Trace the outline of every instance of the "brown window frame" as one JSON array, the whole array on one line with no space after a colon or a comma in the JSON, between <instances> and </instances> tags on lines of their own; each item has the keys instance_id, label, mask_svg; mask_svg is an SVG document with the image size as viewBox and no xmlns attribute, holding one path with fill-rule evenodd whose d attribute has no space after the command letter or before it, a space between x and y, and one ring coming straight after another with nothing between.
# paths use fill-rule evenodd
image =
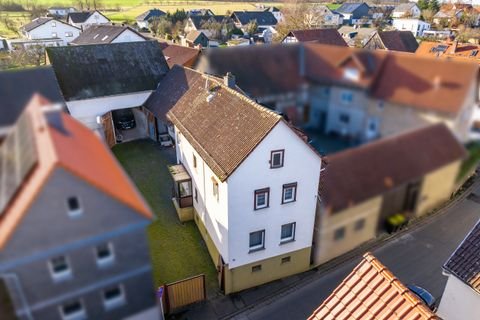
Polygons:
<instances>
[{"instance_id":1,"label":"brown window frame","mask_svg":"<svg viewBox=\"0 0 480 320\"><path fill-rule=\"evenodd\" d=\"M270 168L273 169L280 168L284 166L284 161L285 149L281 149L277 150L273 150L271 151L270 164ZM281 165L278 165L274 166L273 163L273 157L275 153L281 153Z\"/></svg>"},{"instance_id":2,"label":"brown window frame","mask_svg":"<svg viewBox=\"0 0 480 320\"><path fill-rule=\"evenodd\" d=\"M292 183L284 184L282 187L282 202L280 203L285 204L295 202L296 202L297 192L298 187L298 183L296 182ZM287 201L285 201L285 196L284 198L285 190L285 189L289 188L293 187L294 187L294 195L293 200Z\"/></svg>"},{"instance_id":3,"label":"brown window frame","mask_svg":"<svg viewBox=\"0 0 480 320\"><path fill-rule=\"evenodd\" d=\"M269 207L270 195L270 188L268 187L266 188L258 189L254 191L254 210L258 210L265 209ZM268 194L265 196L267 197L266 202L266 206L262 207L257 207L257 195L261 194L265 194L264 193Z\"/></svg>"},{"instance_id":4,"label":"brown window frame","mask_svg":"<svg viewBox=\"0 0 480 320\"><path fill-rule=\"evenodd\" d=\"M195 155L196 154L192 154L193 158L193 166L196 170L197 166L197 159Z\"/></svg>"},{"instance_id":5,"label":"brown window frame","mask_svg":"<svg viewBox=\"0 0 480 320\"><path fill-rule=\"evenodd\" d=\"M212 191L214 198L215 196L218 202L219 199L219 184L217 180L212 176L211 178L212 182Z\"/></svg>"}]
</instances>

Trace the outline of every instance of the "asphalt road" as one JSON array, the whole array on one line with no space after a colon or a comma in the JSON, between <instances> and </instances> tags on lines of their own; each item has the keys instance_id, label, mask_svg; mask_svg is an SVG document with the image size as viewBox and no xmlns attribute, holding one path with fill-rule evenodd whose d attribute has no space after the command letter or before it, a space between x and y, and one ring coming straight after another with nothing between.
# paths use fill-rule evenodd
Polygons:
<instances>
[{"instance_id":1,"label":"asphalt road","mask_svg":"<svg viewBox=\"0 0 480 320\"><path fill-rule=\"evenodd\" d=\"M447 278L443 276L441 267L470 230L480 218L480 203L468 199L464 199L448 209L445 213L437 216L432 221L397 238L374 250L373 254L385 265L405 284L415 284L425 288L437 298L441 297ZM356 265L360 259L358 258L342 265L319 278L278 298L267 304L261 304L256 307L236 316L235 319L249 319L253 320L260 319L306 319L322 302ZM480 195L480 185L473 189L473 193Z\"/></svg>"}]
</instances>

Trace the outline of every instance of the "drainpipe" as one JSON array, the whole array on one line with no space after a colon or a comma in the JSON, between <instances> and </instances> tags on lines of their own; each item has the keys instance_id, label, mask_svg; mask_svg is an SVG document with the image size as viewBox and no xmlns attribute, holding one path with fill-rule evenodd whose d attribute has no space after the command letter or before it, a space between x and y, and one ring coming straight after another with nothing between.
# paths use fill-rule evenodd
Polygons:
<instances>
[{"instance_id":1,"label":"drainpipe","mask_svg":"<svg viewBox=\"0 0 480 320\"><path fill-rule=\"evenodd\" d=\"M21 316L25 315L26 319L30 320L34 319L32 314L28 303L22 288L17 274L13 273L6 274L0 275L0 277L5 280L5 284L10 294L11 294L12 289L15 290L15 293L18 294L21 306L20 310L16 305L15 310L17 316ZM13 284L14 288L8 285L9 283ZM13 281L8 282L7 279L11 279Z\"/></svg>"}]
</instances>

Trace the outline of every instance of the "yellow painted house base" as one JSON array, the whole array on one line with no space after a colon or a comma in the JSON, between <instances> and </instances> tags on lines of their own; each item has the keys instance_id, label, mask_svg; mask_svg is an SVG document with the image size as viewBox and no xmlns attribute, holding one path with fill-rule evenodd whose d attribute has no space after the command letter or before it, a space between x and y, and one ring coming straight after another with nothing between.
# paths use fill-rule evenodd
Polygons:
<instances>
[{"instance_id":1,"label":"yellow painted house base","mask_svg":"<svg viewBox=\"0 0 480 320\"><path fill-rule=\"evenodd\" d=\"M178 216L180 221L183 222L189 221L193 220L194 216L194 211L193 207L189 207L181 208L180 207L176 198L173 198L172 201L174 205Z\"/></svg>"},{"instance_id":2,"label":"yellow painted house base","mask_svg":"<svg viewBox=\"0 0 480 320\"><path fill-rule=\"evenodd\" d=\"M299 273L309 270L310 266L310 262L311 246L300 250L258 261L253 263L230 269L227 264L223 266L223 274L224 290L225 294L229 294L253 287ZM222 268L220 254L197 213L195 211L194 219L199 230L205 242L210 255L219 272Z\"/></svg>"}]
</instances>

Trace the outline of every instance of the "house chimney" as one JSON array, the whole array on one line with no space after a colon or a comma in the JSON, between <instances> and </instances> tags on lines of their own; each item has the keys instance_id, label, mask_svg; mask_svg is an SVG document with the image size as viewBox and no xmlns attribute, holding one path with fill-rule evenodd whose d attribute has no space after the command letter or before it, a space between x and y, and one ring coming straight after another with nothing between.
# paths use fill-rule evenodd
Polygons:
<instances>
[{"instance_id":1,"label":"house chimney","mask_svg":"<svg viewBox=\"0 0 480 320\"><path fill-rule=\"evenodd\" d=\"M64 123L62 117L63 112L63 108L61 104L54 104L52 105L43 107L42 110L44 114L47 123L50 127L54 128L60 132L65 134L68 133L67 129L65 128Z\"/></svg>"},{"instance_id":2,"label":"house chimney","mask_svg":"<svg viewBox=\"0 0 480 320\"><path fill-rule=\"evenodd\" d=\"M234 89L236 85L236 81L235 77L231 72L227 72L225 76L223 77L224 83L224 85L230 88Z\"/></svg>"},{"instance_id":3,"label":"house chimney","mask_svg":"<svg viewBox=\"0 0 480 320\"><path fill-rule=\"evenodd\" d=\"M455 54L457 48L458 42L458 40L454 40L451 45L449 49L449 54Z\"/></svg>"}]
</instances>

